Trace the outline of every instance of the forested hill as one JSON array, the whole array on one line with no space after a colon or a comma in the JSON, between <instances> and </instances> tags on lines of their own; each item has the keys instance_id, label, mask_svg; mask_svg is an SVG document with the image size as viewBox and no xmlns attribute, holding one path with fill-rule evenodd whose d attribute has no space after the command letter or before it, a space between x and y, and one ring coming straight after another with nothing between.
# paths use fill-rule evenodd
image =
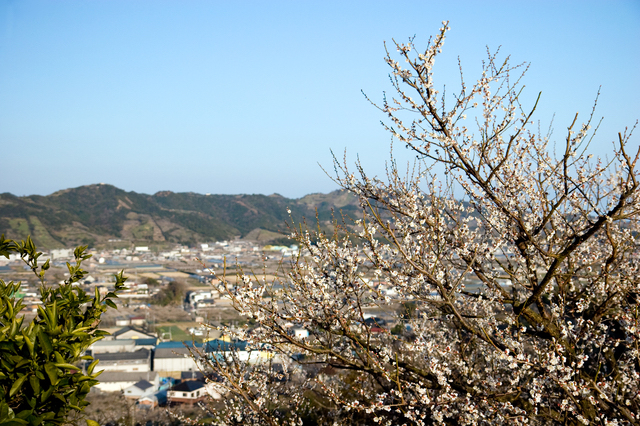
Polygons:
<instances>
[{"instance_id":1,"label":"forested hill","mask_svg":"<svg viewBox=\"0 0 640 426\"><path fill-rule=\"evenodd\" d=\"M23 239L30 234L39 248L69 247L79 244L99 245L118 238L136 244L170 242L189 244L234 238L238 236L266 242L283 242L287 233L288 207L297 222L304 217L315 223L316 208L321 221L325 222L331 219L332 209L353 216L358 210L356 197L339 190L328 194L311 194L299 199L290 199L277 195L205 195L193 193L176 193L165 191L150 195L124 191L108 184L97 184L59 191L47 196L35 196L18 197L8 193L0 194L0 233L4 233L7 238Z\"/></svg>"}]
</instances>

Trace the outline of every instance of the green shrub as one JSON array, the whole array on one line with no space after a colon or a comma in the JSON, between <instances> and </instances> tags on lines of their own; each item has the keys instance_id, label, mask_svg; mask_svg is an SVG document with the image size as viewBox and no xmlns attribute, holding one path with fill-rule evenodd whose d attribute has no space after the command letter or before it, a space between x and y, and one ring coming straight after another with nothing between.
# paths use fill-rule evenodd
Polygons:
<instances>
[{"instance_id":1,"label":"green shrub","mask_svg":"<svg viewBox=\"0 0 640 426\"><path fill-rule=\"evenodd\" d=\"M78 365L83 361L92 361L92 357L82 355L88 347L109 333L97 329L101 315L109 307L116 308L112 300L123 287L126 279L121 272L115 276L115 290L102 297L97 292L93 298L74 284L83 279L86 273L81 267L81 262L92 256L85 253L87 246L75 248L75 265L67 264L70 276L64 283L56 287L45 287L44 273L49 267L49 260L39 267L38 258L42 255L36 249L30 238L19 243L5 239L3 234L0 238L0 255L8 258L11 253L19 254L23 260L38 277L41 283L40 290L42 304L38 308L37 316L28 324L24 325L24 315L18 317L25 306L21 299L14 297L20 287L20 283L0 281L0 351L2 355L0 363L0 425L57 425L65 423L67 417L74 412L81 412L88 403L84 400L91 387L98 383L96 377L100 374L92 372L98 361L93 361L84 373ZM88 424L96 424L88 419Z\"/></svg>"}]
</instances>

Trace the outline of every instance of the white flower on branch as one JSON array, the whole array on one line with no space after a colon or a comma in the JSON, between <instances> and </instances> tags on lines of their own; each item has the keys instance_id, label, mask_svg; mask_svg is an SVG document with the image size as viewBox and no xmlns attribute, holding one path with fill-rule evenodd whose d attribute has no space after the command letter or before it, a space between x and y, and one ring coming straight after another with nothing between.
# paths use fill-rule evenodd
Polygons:
<instances>
[{"instance_id":1,"label":"white flower on branch","mask_svg":"<svg viewBox=\"0 0 640 426\"><path fill-rule=\"evenodd\" d=\"M269 284L250 275L221 284L237 310L255 322L246 330L227 330L228 335L243 339L260 357L232 353L205 359L232 397L217 414L220 425L239 415L246 424L467 424L471 425L638 424L640 381L640 248L637 239L640 234L639 151L631 152L631 132L621 134L608 163L594 158L585 151L593 135L590 122L570 125L563 142L555 144L532 127L536 104L522 105L519 98L527 65L515 65L491 52L472 88L462 84L459 92L448 99L437 91L433 68L448 31L447 22L422 52L413 43L395 44L397 54L386 53L395 95L378 106L388 120L385 127L419 157L408 173L391 161L386 180L368 176L359 163L353 172L346 162L335 162L336 182L358 198L362 210L352 222L334 223L331 231L292 226L291 234L305 254L295 258L286 272Z\"/></svg>"}]
</instances>

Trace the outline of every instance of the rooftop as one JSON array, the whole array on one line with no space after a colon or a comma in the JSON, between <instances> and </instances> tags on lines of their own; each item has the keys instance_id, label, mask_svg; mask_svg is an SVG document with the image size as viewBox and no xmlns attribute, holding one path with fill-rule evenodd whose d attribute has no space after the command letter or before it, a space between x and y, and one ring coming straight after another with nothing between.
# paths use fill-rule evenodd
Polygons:
<instances>
[{"instance_id":1,"label":"rooftop","mask_svg":"<svg viewBox=\"0 0 640 426\"><path fill-rule=\"evenodd\" d=\"M97 359L101 361L108 361L131 360L135 360L148 359L150 355L150 350L142 348L134 352L127 352L105 353L99 353L94 355L94 359Z\"/></svg>"},{"instance_id":2,"label":"rooftop","mask_svg":"<svg viewBox=\"0 0 640 426\"><path fill-rule=\"evenodd\" d=\"M190 381L185 381L180 383L176 385L171 388L172 391L184 391L189 392L197 390L202 388L205 386L202 382L195 380L188 380Z\"/></svg>"}]
</instances>

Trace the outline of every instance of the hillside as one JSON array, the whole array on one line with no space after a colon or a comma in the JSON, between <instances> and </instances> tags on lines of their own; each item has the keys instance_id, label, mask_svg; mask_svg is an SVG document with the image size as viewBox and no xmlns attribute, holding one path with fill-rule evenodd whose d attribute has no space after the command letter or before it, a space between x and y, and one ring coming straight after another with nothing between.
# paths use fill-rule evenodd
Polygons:
<instances>
[{"instance_id":1,"label":"hillside","mask_svg":"<svg viewBox=\"0 0 640 426\"><path fill-rule=\"evenodd\" d=\"M193 193L176 193L164 191L151 195L127 192L108 184L97 184L59 191L47 196L34 196L18 197L8 193L0 194L0 233L4 233L7 238L23 239L30 234L38 247L45 249L74 246L78 244L101 245L114 240L120 240L133 244L152 244L175 243L192 244L241 237L256 238L262 241L284 242L287 234L286 222L288 218L287 208L291 209L293 218L298 222L304 217L315 222L316 210L322 223L329 221L334 210L353 216L358 210L357 199L344 191L337 191L327 194L311 194L299 199L290 199L277 195L205 195Z\"/></svg>"}]
</instances>

